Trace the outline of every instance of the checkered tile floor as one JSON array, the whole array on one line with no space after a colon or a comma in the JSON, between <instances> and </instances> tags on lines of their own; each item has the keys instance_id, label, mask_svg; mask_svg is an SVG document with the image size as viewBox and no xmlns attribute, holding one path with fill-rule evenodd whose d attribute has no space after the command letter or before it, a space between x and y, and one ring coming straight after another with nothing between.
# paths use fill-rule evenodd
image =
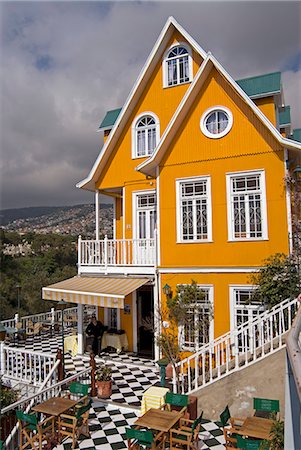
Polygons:
<instances>
[{"instance_id":1,"label":"checkered tile floor","mask_svg":"<svg viewBox=\"0 0 301 450\"><path fill-rule=\"evenodd\" d=\"M127 448L125 433L125 428L133 424L138 416L138 412L130 409L111 405L105 405L99 401L95 401L89 417L90 438L84 438L79 440L77 449L94 450L94 449L107 450L115 450ZM205 450L207 449L220 450L224 450L224 442L223 433L216 422L211 422L203 419L200 435L200 442L199 449ZM56 447L57 450L71 450L71 439L66 439L62 444Z\"/></svg>"},{"instance_id":2,"label":"checkered tile floor","mask_svg":"<svg viewBox=\"0 0 301 450\"><path fill-rule=\"evenodd\" d=\"M125 436L125 427L133 424L140 413L140 408L143 392L152 385L159 385L159 372L153 361L143 358L139 358L136 354L126 353L120 354L103 352L100 358L96 357L96 362L104 361L113 368L113 392L109 403L103 403L98 400L94 400L89 419L90 438L84 438L78 442L77 449L92 450L98 449L103 450L115 450L127 448ZM224 442L223 433L218 423L203 419L200 435L200 442L199 449L204 450L208 449L219 450L224 450ZM19 343L17 347L24 347L29 350L47 353L56 353L61 344L61 338L59 334L52 336L37 336L27 339L25 343ZM72 357L68 352L65 356L65 367L68 373L78 372L89 366L89 357ZM57 450L71 450L71 439L56 447Z\"/></svg>"},{"instance_id":3,"label":"checkered tile floor","mask_svg":"<svg viewBox=\"0 0 301 450\"><path fill-rule=\"evenodd\" d=\"M153 361L143 358L138 357L134 354L130 353L119 354L115 353L107 353L103 352L100 357L95 358L97 363L104 362L112 368L113 386L113 392L111 398L112 402L125 404L136 407L140 407L142 396L144 391L153 385L160 385L159 379L159 371ZM20 343L18 347L24 347L29 350L47 353L56 353L61 341L60 335L56 335L52 337L46 335L44 336L38 336L28 338L24 344ZM80 372L89 366L89 356L79 357L72 357L69 353L65 353L65 368L68 373Z\"/></svg>"}]
</instances>

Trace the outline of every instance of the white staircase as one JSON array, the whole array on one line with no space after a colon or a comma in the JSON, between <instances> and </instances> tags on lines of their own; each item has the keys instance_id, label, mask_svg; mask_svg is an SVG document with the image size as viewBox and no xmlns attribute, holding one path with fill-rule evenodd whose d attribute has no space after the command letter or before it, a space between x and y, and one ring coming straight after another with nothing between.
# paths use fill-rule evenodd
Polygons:
<instances>
[{"instance_id":1,"label":"white staircase","mask_svg":"<svg viewBox=\"0 0 301 450\"><path fill-rule=\"evenodd\" d=\"M284 301L270 310L264 312L251 321L244 323L235 329L219 337L207 344L203 346L195 353L180 361L173 370L173 391L188 394L200 389L260 360L279 350L285 346L285 341L284 337L290 328L299 305L298 299Z\"/></svg>"}]
</instances>

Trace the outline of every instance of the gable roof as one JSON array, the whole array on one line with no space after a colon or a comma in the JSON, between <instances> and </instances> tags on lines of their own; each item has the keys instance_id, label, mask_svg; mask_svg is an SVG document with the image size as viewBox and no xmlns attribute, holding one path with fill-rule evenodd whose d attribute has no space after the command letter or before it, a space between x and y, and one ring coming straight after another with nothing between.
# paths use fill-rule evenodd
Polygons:
<instances>
[{"instance_id":1,"label":"gable roof","mask_svg":"<svg viewBox=\"0 0 301 450\"><path fill-rule=\"evenodd\" d=\"M107 140L101 150L88 176L83 180L76 184L76 187L95 191L95 183L100 175L103 168L108 160L111 153L123 129L123 128L148 81L154 68L161 57L161 55L174 31L178 31L196 52L204 59L206 58L206 53L199 45L182 27L173 17L169 17L158 38L129 95L125 103L122 108L120 113Z\"/></svg>"},{"instance_id":2,"label":"gable roof","mask_svg":"<svg viewBox=\"0 0 301 450\"><path fill-rule=\"evenodd\" d=\"M281 72L274 72L276 73L265 74L253 77L237 80L236 81L249 97L253 99L278 94L276 93L281 93ZM111 111L107 111L105 116L98 129L108 128L113 126L122 108L119 108Z\"/></svg>"},{"instance_id":3,"label":"gable roof","mask_svg":"<svg viewBox=\"0 0 301 450\"><path fill-rule=\"evenodd\" d=\"M118 108L113 110L107 111L107 112L99 127L99 130L111 129L116 121L122 109L123 108Z\"/></svg>"},{"instance_id":4,"label":"gable roof","mask_svg":"<svg viewBox=\"0 0 301 450\"><path fill-rule=\"evenodd\" d=\"M253 99L277 94L281 94L281 72L276 72L274 73L266 74L247 78L238 80L236 82L244 91L247 95Z\"/></svg>"},{"instance_id":5,"label":"gable roof","mask_svg":"<svg viewBox=\"0 0 301 450\"><path fill-rule=\"evenodd\" d=\"M249 97L245 92L232 78L210 52L208 52L208 56L200 67L191 85L185 94L175 113L164 132L158 145L152 156L136 167L136 170L140 171L148 175L154 175L155 173L154 169L160 162L168 145L174 136L177 130L177 125L179 125L185 116L195 98L211 69L215 67L219 72L230 84L237 93L253 111L255 114L276 139L279 143L287 148L292 148L301 150L301 145L297 142L283 137L262 112Z\"/></svg>"}]
</instances>

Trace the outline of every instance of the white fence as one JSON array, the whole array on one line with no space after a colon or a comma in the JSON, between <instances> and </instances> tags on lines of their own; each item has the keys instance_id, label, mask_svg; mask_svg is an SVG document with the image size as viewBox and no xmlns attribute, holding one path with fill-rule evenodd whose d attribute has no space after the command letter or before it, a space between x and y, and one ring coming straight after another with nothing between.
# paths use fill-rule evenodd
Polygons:
<instances>
[{"instance_id":1,"label":"white fence","mask_svg":"<svg viewBox=\"0 0 301 450\"><path fill-rule=\"evenodd\" d=\"M155 239L109 239L106 237L102 240L83 240L79 236L78 247L78 264L81 266L101 266L105 267L112 266L154 266L156 259Z\"/></svg>"},{"instance_id":2,"label":"white fence","mask_svg":"<svg viewBox=\"0 0 301 450\"><path fill-rule=\"evenodd\" d=\"M14 450L19 447L20 437L19 435L18 424L15 425L15 410L22 410L25 412L30 412L30 408L34 405L38 404L48 399L48 398L60 396L64 390L68 388L69 383L73 381L78 381L85 384L91 384L91 375L90 377L91 367L90 367L67 378L60 382L51 383L53 373L56 372L58 361L57 361L49 374L49 377L44 382L37 393L25 399L16 402L4 408L0 411L0 415L8 417L5 423L8 429L5 434L7 437L3 447L4 450Z\"/></svg>"},{"instance_id":3,"label":"white fence","mask_svg":"<svg viewBox=\"0 0 301 450\"><path fill-rule=\"evenodd\" d=\"M0 342L0 371L1 375L19 382L26 383L36 386L40 386L47 377L55 363L56 355L41 353L5 345L4 342ZM51 381L54 384L57 380L57 374L55 372Z\"/></svg>"},{"instance_id":4,"label":"white fence","mask_svg":"<svg viewBox=\"0 0 301 450\"><path fill-rule=\"evenodd\" d=\"M179 362L173 370L173 386L174 392L189 393L214 382L226 376L231 373L249 365L284 347L285 343L284 336L290 328L299 305L298 299L286 300L269 311L264 312L254 320L244 323L234 330L229 332L209 343L205 345L195 353Z\"/></svg>"}]
</instances>

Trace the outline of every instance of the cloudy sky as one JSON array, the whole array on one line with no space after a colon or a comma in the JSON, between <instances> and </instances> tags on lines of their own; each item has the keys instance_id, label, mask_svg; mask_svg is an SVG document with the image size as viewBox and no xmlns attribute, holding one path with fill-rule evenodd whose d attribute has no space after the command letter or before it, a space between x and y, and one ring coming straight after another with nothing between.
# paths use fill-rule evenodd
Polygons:
<instances>
[{"instance_id":1,"label":"cloudy sky","mask_svg":"<svg viewBox=\"0 0 301 450\"><path fill-rule=\"evenodd\" d=\"M122 106L168 16L173 15L206 51L211 51L235 79L275 71L282 71L286 104L291 104L293 127L301 127L301 2L295 2L167 2L45 2L1 2L1 116L1 208L49 205L65 205L93 201L93 195L75 188L75 183L86 177L99 152L102 136L96 130L106 111Z\"/></svg>"}]
</instances>

